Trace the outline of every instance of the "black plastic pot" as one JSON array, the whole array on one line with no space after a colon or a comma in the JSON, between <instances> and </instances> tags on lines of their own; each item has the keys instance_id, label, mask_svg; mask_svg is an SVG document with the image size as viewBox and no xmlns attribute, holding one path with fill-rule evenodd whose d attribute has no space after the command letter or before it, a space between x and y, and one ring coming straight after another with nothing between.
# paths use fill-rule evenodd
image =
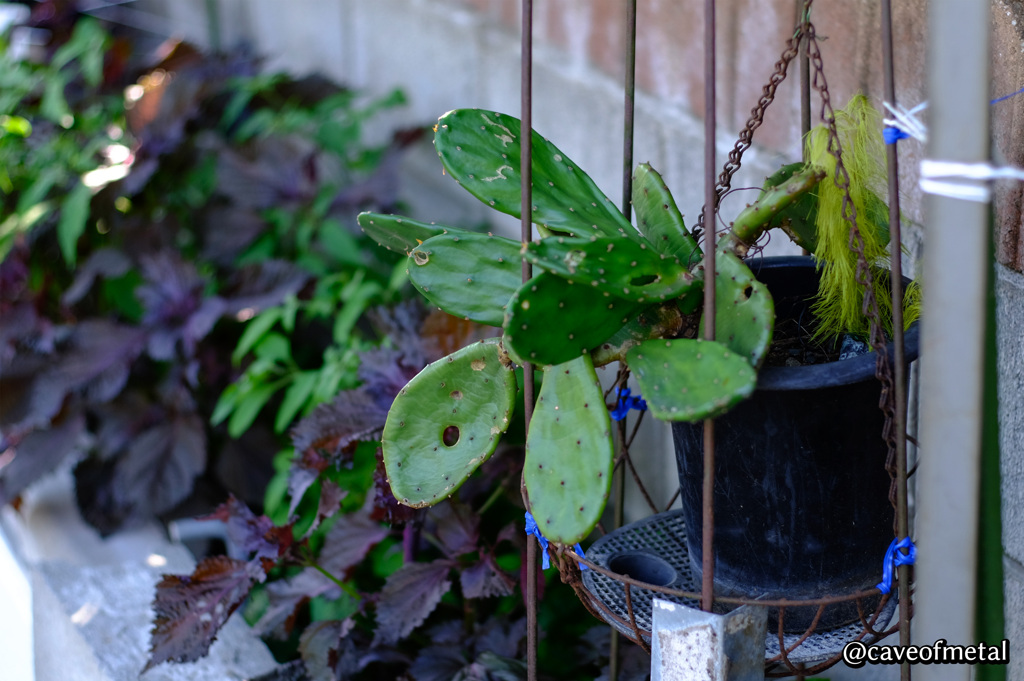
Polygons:
<instances>
[{"instance_id":1,"label":"black plastic pot","mask_svg":"<svg viewBox=\"0 0 1024 681\"><path fill-rule=\"evenodd\" d=\"M869 589L880 581L885 552L893 537L894 510L888 499L890 479L884 467L888 449L881 437L884 417L878 408L881 386L875 377L875 354L871 353L850 359L819 365L763 368L755 395L715 421L715 589L717 595L798 599L819 598ZM703 424L672 423L691 561L697 575L701 574L702 534ZM757 278L766 284L775 300L777 319L806 317L819 280L811 257L796 257L754 259L750 264ZM831 628L859 619L855 602L827 606L818 627ZM787 608L784 629L803 632L815 615L816 607ZM907 361L917 357L918 335L916 324L904 335Z\"/></svg>"}]
</instances>

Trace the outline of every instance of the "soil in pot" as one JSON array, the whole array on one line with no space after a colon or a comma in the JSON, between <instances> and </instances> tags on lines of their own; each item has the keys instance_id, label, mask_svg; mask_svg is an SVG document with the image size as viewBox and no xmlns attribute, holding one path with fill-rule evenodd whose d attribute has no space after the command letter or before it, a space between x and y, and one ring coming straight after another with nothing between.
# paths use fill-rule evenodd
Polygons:
<instances>
[{"instance_id":1,"label":"soil in pot","mask_svg":"<svg viewBox=\"0 0 1024 681\"><path fill-rule=\"evenodd\" d=\"M893 537L894 510L889 501L890 478L884 467L888 449L881 437L884 417L878 407L881 387L875 376L875 354L816 364L786 366L805 362L807 342L801 341L774 353L782 365L762 368L754 396L716 420L715 527L715 589L718 596L801 600L841 595L871 588L880 581L884 555ZM817 274L811 257L787 257L753 260L751 267L776 300L777 329L786 324L811 325L810 300L817 289ZM673 430L691 561L698 578L701 573L701 496L703 469L703 424L676 423ZM859 619L855 601L826 606L817 628L835 628ZM803 631L812 623L817 607L786 608L784 624L786 631ZM907 360L917 358L917 327L906 333ZM874 609L878 598L863 604L867 613ZM777 612L772 611L770 627L777 626Z\"/></svg>"}]
</instances>

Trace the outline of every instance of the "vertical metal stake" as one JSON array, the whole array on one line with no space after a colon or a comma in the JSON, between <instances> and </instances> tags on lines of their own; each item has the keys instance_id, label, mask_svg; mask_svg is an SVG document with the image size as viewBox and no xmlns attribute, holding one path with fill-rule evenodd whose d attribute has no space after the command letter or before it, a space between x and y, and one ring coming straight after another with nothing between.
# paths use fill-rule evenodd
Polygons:
<instances>
[{"instance_id":1,"label":"vertical metal stake","mask_svg":"<svg viewBox=\"0 0 1024 681\"><path fill-rule=\"evenodd\" d=\"M532 15L532 0L522 0L521 60L521 201L521 240L526 243L532 240ZM527 540L526 592L527 618L527 681L537 681L537 652L538 642L537 619L537 539L531 535ZM534 394L533 365L524 363L524 414L525 428L528 433L534 405ZM532 275L531 265L524 259L522 265L522 281L527 281ZM530 506L524 478L521 484L521 491L526 509Z\"/></svg>"},{"instance_id":2,"label":"vertical metal stake","mask_svg":"<svg viewBox=\"0 0 1024 681\"><path fill-rule=\"evenodd\" d=\"M705 0L705 33L704 37L705 75L705 125L704 170L705 174L704 237L705 270L704 303L705 340L715 340L715 284L716 220L717 196L715 190L716 93L715 72L715 0ZM704 448L702 542L702 588L701 608L710 612L713 605L714 560L713 551L714 513L713 495L714 491L714 464L715 452L713 419L705 419L704 424Z\"/></svg>"},{"instance_id":3,"label":"vertical metal stake","mask_svg":"<svg viewBox=\"0 0 1024 681\"><path fill-rule=\"evenodd\" d=\"M906 433L906 414L907 406L904 340L901 234L897 144L887 144L887 156L890 244L890 259L894 354L893 370L894 390L894 413L896 481L896 536L901 540L909 536ZM891 0L881 0L881 24L884 72L884 95L887 102L896 106L891 9ZM898 570L900 645L910 646L910 595L909 566L901 565ZM909 681L911 677L910 663L901 664L901 681Z\"/></svg>"},{"instance_id":4,"label":"vertical metal stake","mask_svg":"<svg viewBox=\"0 0 1024 681\"><path fill-rule=\"evenodd\" d=\"M626 0L625 68L625 85L622 184L622 197L621 210L628 220L631 219L632 173L634 140L636 25L636 0ZM623 525L626 466L622 465L615 479L614 496L615 503L614 514L614 525L616 529ZM609 681L617 681L620 667L620 633L612 627L609 654L610 660ZM624 446L625 440L623 420L618 429L617 445Z\"/></svg>"}]
</instances>

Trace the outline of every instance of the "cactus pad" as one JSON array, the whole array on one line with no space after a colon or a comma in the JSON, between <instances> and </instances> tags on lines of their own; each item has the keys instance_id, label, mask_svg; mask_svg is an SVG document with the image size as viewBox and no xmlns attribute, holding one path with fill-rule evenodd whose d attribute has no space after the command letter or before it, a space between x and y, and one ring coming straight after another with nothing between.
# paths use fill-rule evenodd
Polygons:
<instances>
[{"instance_id":1,"label":"cactus pad","mask_svg":"<svg viewBox=\"0 0 1024 681\"><path fill-rule=\"evenodd\" d=\"M459 109L447 113L440 118L435 128L435 148L447 172L473 195L496 210L518 218L521 210L520 145L521 120L505 114L477 109ZM642 238L587 174L555 146L535 132L532 136L533 221L553 231L578 236L601 234L626 237L640 242Z\"/></svg>"},{"instance_id":2,"label":"cactus pad","mask_svg":"<svg viewBox=\"0 0 1024 681\"><path fill-rule=\"evenodd\" d=\"M624 361L628 350L644 341L660 338L674 338L682 327L683 319L679 309L673 302L660 305L652 306L644 310L598 347L590 355L595 366L602 366L614 361Z\"/></svg>"},{"instance_id":3,"label":"cactus pad","mask_svg":"<svg viewBox=\"0 0 1024 681\"><path fill-rule=\"evenodd\" d=\"M807 211L806 201L809 196L815 207L818 200L809 193L817 186L825 174L822 169L812 166L802 166L787 175L777 173L770 178L756 201L743 210L737 217L732 226L731 232L724 237L722 241L728 243L738 256L744 257L749 249L770 226L776 226L775 218L786 209L796 205L803 211ZM779 182L775 185L768 184L774 179ZM809 226L813 233L814 225L812 221Z\"/></svg>"},{"instance_id":4,"label":"cactus pad","mask_svg":"<svg viewBox=\"0 0 1024 681\"><path fill-rule=\"evenodd\" d=\"M573 359L598 347L633 318L643 306L637 303L626 301L582 283L571 284L551 272L541 272L523 284L509 302L504 327L503 343L511 355L539 365L558 364Z\"/></svg>"},{"instance_id":5,"label":"cactus pad","mask_svg":"<svg viewBox=\"0 0 1024 681\"><path fill-rule=\"evenodd\" d=\"M633 176L632 193L632 203L637 219L637 227L658 252L677 258L680 262L689 267L701 259L701 251L686 227L672 195L659 173L648 164L639 164Z\"/></svg>"},{"instance_id":6,"label":"cactus pad","mask_svg":"<svg viewBox=\"0 0 1024 681\"><path fill-rule=\"evenodd\" d=\"M430 238L410 251L408 272L413 285L432 303L447 313L483 324L502 326L506 304L522 283L521 242L485 234L442 234Z\"/></svg>"},{"instance_id":7,"label":"cactus pad","mask_svg":"<svg viewBox=\"0 0 1024 681\"><path fill-rule=\"evenodd\" d=\"M480 464L494 452L500 437L509 426L516 393L515 375L502 356L497 339L489 339L466 347L427 366L400 391L389 412L381 440L385 467L395 497L404 504L415 507L431 505L452 494Z\"/></svg>"},{"instance_id":8,"label":"cactus pad","mask_svg":"<svg viewBox=\"0 0 1024 681\"><path fill-rule=\"evenodd\" d=\"M678 296L696 286L695 277L674 257L658 253L650 244L638 244L621 238L609 237L576 238L564 237L551 237L527 245L524 257L534 264L571 282L584 284L623 299L640 303L664 301Z\"/></svg>"},{"instance_id":9,"label":"cactus pad","mask_svg":"<svg viewBox=\"0 0 1024 681\"><path fill-rule=\"evenodd\" d=\"M694 339L648 340L627 352L628 365L635 375L643 396L652 414L659 419L673 421L696 421L723 413L752 394L756 384L756 372L743 356L737 354L721 343Z\"/></svg>"},{"instance_id":10,"label":"cactus pad","mask_svg":"<svg viewBox=\"0 0 1024 681\"><path fill-rule=\"evenodd\" d=\"M733 253L720 248L716 262L716 313L715 322L716 340L727 346L734 352L745 358L755 368L760 367L772 339L775 319L773 299L765 286L756 279L748 267ZM704 316L699 327L702 336L704 331Z\"/></svg>"},{"instance_id":11,"label":"cactus pad","mask_svg":"<svg viewBox=\"0 0 1024 681\"><path fill-rule=\"evenodd\" d=\"M529 498L530 509L541 531L549 540L572 545L583 539L599 520L609 493L614 450L611 438L611 424L601 388L589 356L581 357L546 369L527 438L523 475Z\"/></svg>"},{"instance_id":12,"label":"cactus pad","mask_svg":"<svg viewBox=\"0 0 1024 681\"><path fill-rule=\"evenodd\" d=\"M367 212L357 215L357 222L366 234L378 244L390 250L408 254L411 250L431 237L444 234L468 234L467 230L413 220L402 216Z\"/></svg>"}]
</instances>

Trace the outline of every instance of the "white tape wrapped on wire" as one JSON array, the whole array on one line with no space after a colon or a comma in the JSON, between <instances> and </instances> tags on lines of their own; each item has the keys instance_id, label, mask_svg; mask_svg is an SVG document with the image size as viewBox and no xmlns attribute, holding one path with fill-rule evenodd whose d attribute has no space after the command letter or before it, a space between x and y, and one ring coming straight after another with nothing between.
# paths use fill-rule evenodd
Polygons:
<instances>
[{"instance_id":1,"label":"white tape wrapped on wire","mask_svg":"<svg viewBox=\"0 0 1024 681\"><path fill-rule=\"evenodd\" d=\"M1024 170L1011 167L995 167L988 163L969 163L926 159L921 161L920 169L921 173L919 184L922 191L935 195L964 200L987 203L991 200L991 189L989 184L992 180L1003 179L1024 180Z\"/></svg>"}]
</instances>

